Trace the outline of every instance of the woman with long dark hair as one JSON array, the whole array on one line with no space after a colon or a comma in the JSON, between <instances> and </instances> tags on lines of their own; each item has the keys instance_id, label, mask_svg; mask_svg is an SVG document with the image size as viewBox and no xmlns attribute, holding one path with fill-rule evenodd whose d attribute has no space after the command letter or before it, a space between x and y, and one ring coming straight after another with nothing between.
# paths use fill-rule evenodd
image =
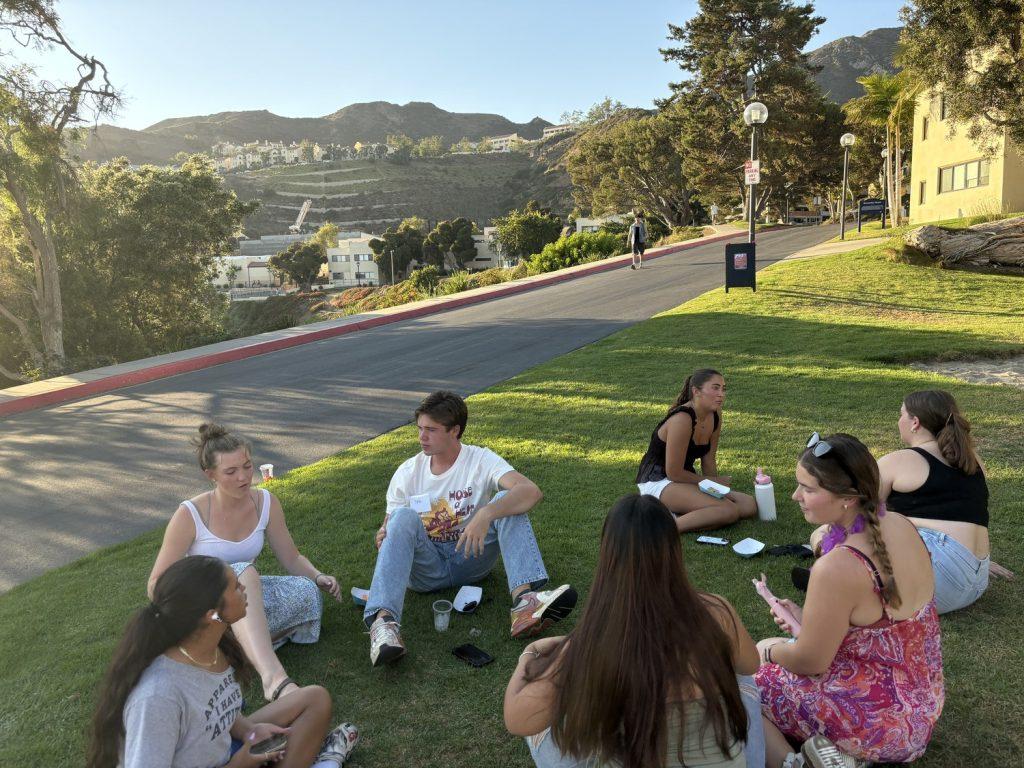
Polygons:
<instances>
[{"instance_id":1,"label":"woman with long dark hair","mask_svg":"<svg viewBox=\"0 0 1024 768\"><path fill-rule=\"evenodd\" d=\"M927 551L913 524L897 512L886 512L879 498L879 469L869 450L855 437L839 433L822 439L814 432L797 464L795 498L808 522L828 526L821 543L822 556L812 567L804 607L782 600L800 626L798 638L769 638L758 643L763 663L756 677L763 703L769 768L802 764L791 752L790 741L803 743L804 764L819 768L856 765L859 760L906 763L923 755L945 700L939 626L934 600L934 581ZM775 619L787 631L791 629L783 620Z\"/></svg>"},{"instance_id":2,"label":"woman with long dark hair","mask_svg":"<svg viewBox=\"0 0 1024 768\"><path fill-rule=\"evenodd\" d=\"M718 475L717 451L721 429L721 414L726 388L722 374L712 368L698 369L687 378L675 402L654 430L636 477L639 492L660 499L676 517L676 525L679 532L718 528L758 514L754 497L732 490L721 499L702 492L697 485L705 478L731 487L732 477ZM696 469L696 461L700 462L700 475Z\"/></svg>"},{"instance_id":3,"label":"woman with long dark hair","mask_svg":"<svg viewBox=\"0 0 1024 768\"><path fill-rule=\"evenodd\" d=\"M340 588L335 577L322 572L299 552L289 532L280 502L269 490L253 488L253 464L249 443L216 424L202 424L196 444L198 464L215 488L183 502L170 519L149 579L149 590L168 566L186 556L201 554L217 557L231 565L252 599L248 615L232 628L261 680L265 698L272 701L299 688L298 684L288 676L275 651L283 642L314 643L319 639L322 609L320 590L340 600ZM253 564L267 540L277 559L290 576L261 575Z\"/></svg>"},{"instance_id":4,"label":"woman with long dark hair","mask_svg":"<svg viewBox=\"0 0 1024 768\"><path fill-rule=\"evenodd\" d=\"M744 745L748 740L748 723L758 727L759 707L756 695L745 702L736 675L749 675L758 667L755 645L730 604L723 598L696 590L687 578L675 524L665 505L649 495L629 495L617 500L605 520L595 578L578 626L568 636L535 641L524 650L505 693L504 712L507 729L513 734L527 736L534 762L541 768L611 763L626 768L661 766L744 766ZM749 765L764 761L759 727L750 736Z\"/></svg>"},{"instance_id":5,"label":"woman with long dark hair","mask_svg":"<svg viewBox=\"0 0 1024 768\"><path fill-rule=\"evenodd\" d=\"M970 423L962 414L953 396L943 390L926 390L908 393L901 406L898 427L901 440L909 447L883 456L879 461L882 498L890 509L905 515L918 529L930 553L935 577L935 601L940 614L960 609L974 603L987 589L990 571L1007 573L990 561L988 491L984 470L975 449Z\"/></svg>"},{"instance_id":6,"label":"woman with long dark hair","mask_svg":"<svg viewBox=\"0 0 1024 768\"><path fill-rule=\"evenodd\" d=\"M214 557L194 556L173 564L157 579L151 602L132 617L116 650L102 686L93 721L87 768L181 768L200 765L250 768L271 760L286 768L308 768L317 757L318 764L340 766L359 738L352 724L342 724L325 739L331 713L331 701L326 689L310 685L247 716L242 716L243 700L239 682L247 679L252 669L228 626L246 615L245 590L230 567ZM261 754L252 754L252 746L279 733L287 736L287 746Z\"/></svg>"}]
</instances>

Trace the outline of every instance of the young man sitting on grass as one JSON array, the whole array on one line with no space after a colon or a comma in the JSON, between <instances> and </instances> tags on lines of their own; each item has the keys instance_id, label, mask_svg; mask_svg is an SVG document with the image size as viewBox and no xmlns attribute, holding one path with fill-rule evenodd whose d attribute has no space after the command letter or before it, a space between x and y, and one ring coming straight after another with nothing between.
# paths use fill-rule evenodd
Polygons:
<instances>
[{"instance_id":1,"label":"young man sitting on grass","mask_svg":"<svg viewBox=\"0 0 1024 768\"><path fill-rule=\"evenodd\" d=\"M439 391L425 397L415 414L422 451L402 464L395 473L388 488L386 518L375 536L378 556L363 620L370 628L370 656L373 667L393 661L406 653L399 631L406 588L426 593L482 581L502 555L512 598L511 629L512 637L532 637L569 614L578 598L570 584L542 592L548 577L527 513L542 500L539 487L489 449L461 443L469 415L464 400L453 392Z\"/></svg>"}]
</instances>

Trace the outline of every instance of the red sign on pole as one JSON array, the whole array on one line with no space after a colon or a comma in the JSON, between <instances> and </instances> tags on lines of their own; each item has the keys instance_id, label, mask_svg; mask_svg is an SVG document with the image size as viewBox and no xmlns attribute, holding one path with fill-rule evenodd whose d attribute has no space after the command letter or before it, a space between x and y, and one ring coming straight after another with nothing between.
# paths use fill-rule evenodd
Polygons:
<instances>
[{"instance_id":1,"label":"red sign on pole","mask_svg":"<svg viewBox=\"0 0 1024 768\"><path fill-rule=\"evenodd\" d=\"M744 162L744 170L746 182L746 185L753 185L760 184L760 160L748 160Z\"/></svg>"}]
</instances>

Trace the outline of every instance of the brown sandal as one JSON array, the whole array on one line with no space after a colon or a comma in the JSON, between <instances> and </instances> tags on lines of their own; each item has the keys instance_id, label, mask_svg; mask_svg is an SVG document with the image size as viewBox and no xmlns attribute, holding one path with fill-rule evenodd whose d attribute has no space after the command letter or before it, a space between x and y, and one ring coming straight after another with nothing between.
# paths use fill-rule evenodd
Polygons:
<instances>
[{"instance_id":1,"label":"brown sandal","mask_svg":"<svg viewBox=\"0 0 1024 768\"><path fill-rule=\"evenodd\" d=\"M271 702L278 700L282 694L283 690L290 685L294 685L298 688L298 684L294 680L287 676L277 687L272 694L270 698Z\"/></svg>"}]
</instances>

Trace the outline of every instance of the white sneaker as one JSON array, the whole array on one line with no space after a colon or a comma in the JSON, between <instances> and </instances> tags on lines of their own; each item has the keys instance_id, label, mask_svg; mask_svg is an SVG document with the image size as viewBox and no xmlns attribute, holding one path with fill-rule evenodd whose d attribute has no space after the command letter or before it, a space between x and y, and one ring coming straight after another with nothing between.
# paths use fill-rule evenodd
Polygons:
<instances>
[{"instance_id":1,"label":"white sneaker","mask_svg":"<svg viewBox=\"0 0 1024 768\"><path fill-rule=\"evenodd\" d=\"M370 657L372 666L389 663L396 660L405 654L406 650L400 635L400 626L393 618L380 615L372 624L370 630Z\"/></svg>"},{"instance_id":2,"label":"white sneaker","mask_svg":"<svg viewBox=\"0 0 1024 768\"><path fill-rule=\"evenodd\" d=\"M872 763L860 760L843 752L824 735L816 734L802 744L801 752L805 765L811 768L868 768Z\"/></svg>"},{"instance_id":3,"label":"white sneaker","mask_svg":"<svg viewBox=\"0 0 1024 768\"><path fill-rule=\"evenodd\" d=\"M784 760L782 764L782 768L805 768L804 760L802 756L794 753L789 753Z\"/></svg>"},{"instance_id":4,"label":"white sneaker","mask_svg":"<svg viewBox=\"0 0 1024 768\"><path fill-rule=\"evenodd\" d=\"M357 728L353 724L345 722L339 725L326 736L320 753L316 758L315 763L326 761L334 762L338 767L342 766L355 748L359 741L360 735Z\"/></svg>"}]
</instances>

